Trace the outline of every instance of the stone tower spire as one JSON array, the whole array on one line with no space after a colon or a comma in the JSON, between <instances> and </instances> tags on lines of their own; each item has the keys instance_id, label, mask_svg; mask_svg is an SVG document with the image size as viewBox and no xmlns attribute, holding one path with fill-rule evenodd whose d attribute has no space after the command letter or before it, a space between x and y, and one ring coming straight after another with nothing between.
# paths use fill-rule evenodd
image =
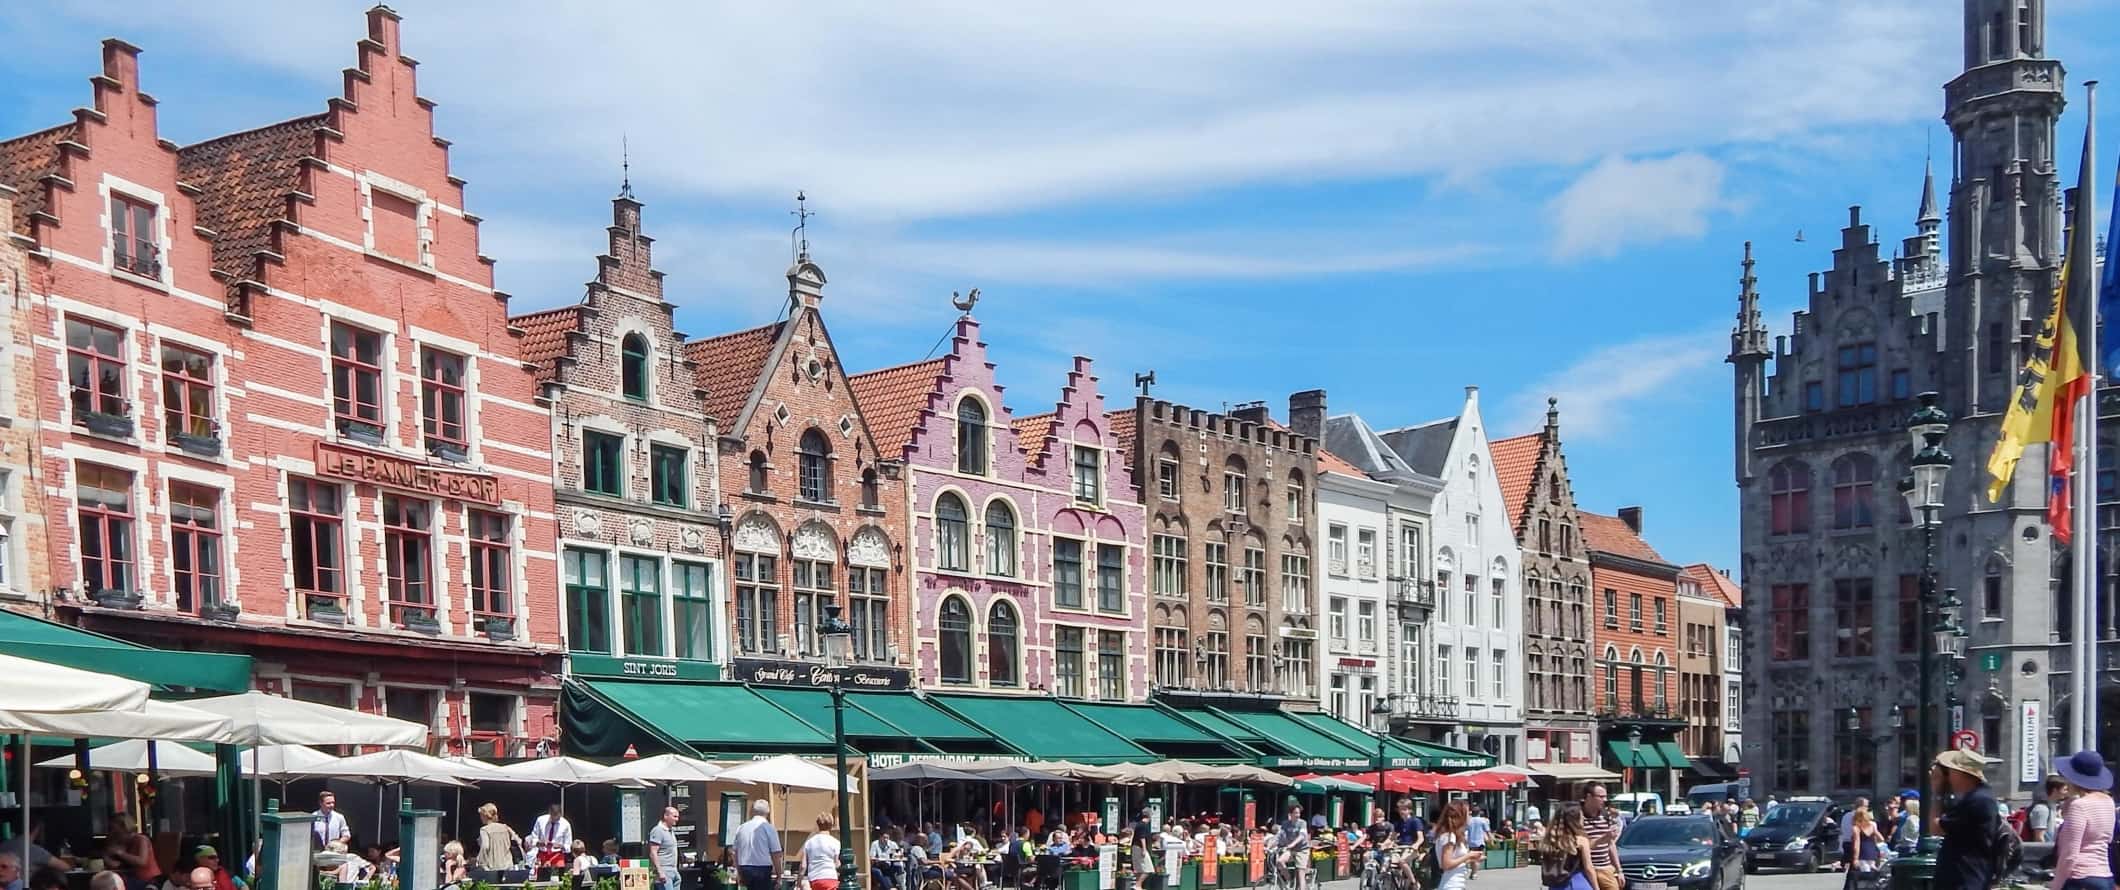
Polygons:
<instances>
[{"instance_id":1,"label":"stone tower spire","mask_svg":"<svg viewBox=\"0 0 2120 890\"><path fill-rule=\"evenodd\" d=\"M1916 221L1918 231L1925 237L1935 237L1943 220L1937 204L1934 183L1932 159L1925 157L1923 186Z\"/></svg>"},{"instance_id":2,"label":"stone tower spire","mask_svg":"<svg viewBox=\"0 0 2120 890\"><path fill-rule=\"evenodd\" d=\"M1726 360L1734 370L1735 472L1740 483L1751 478L1751 452L1752 430L1762 416L1767 361L1770 356L1767 334L1760 311L1751 241L1746 241L1744 247L1736 323L1731 335L1731 350Z\"/></svg>"},{"instance_id":3,"label":"stone tower spire","mask_svg":"<svg viewBox=\"0 0 2120 890\"><path fill-rule=\"evenodd\" d=\"M1944 391L1958 402L1949 409L1960 416L2001 411L2008 400L2014 370L2020 366L2018 319L2037 318L2054 287L2060 260L2059 192L2052 139L2064 104L2062 65L2044 55L2044 0L1964 0L1964 71L1946 85L1944 117L1954 136L1954 159L1947 243L1950 248L1947 347L1953 363L1944 370Z\"/></svg>"}]
</instances>

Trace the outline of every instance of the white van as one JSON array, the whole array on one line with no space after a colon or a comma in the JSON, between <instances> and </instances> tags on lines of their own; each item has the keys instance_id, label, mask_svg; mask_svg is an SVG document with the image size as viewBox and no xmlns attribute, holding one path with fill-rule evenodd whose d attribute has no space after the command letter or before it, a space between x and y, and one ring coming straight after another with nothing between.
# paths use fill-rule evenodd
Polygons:
<instances>
[{"instance_id":1,"label":"white van","mask_svg":"<svg viewBox=\"0 0 2120 890\"><path fill-rule=\"evenodd\" d=\"M1610 795L1608 805L1623 813L1631 815L1661 815L1667 812L1666 802L1661 794L1656 792L1627 792Z\"/></svg>"}]
</instances>

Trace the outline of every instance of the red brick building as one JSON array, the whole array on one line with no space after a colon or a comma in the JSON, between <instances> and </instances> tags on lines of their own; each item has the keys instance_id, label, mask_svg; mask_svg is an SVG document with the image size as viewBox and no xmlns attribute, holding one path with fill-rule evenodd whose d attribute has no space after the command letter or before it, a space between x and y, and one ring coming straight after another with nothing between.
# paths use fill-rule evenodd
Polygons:
<instances>
[{"instance_id":1,"label":"red brick building","mask_svg":"<svg viewBox=\"0 0 2120 890\"><path fill-rule=\"evenodd\" d=\"M706 415L696 367L685 355L684 336L674 329L674 307L663 298L663 275L652 267L653 240L642 231L642 206L627 183L613 202L607 252L597 258L597 273L580 303L515 318L525 335L525 354L545 384L541 401L550 406L565 634L575 673L625 672L614 657L688 663L696 674L726 656L726 611L715 421Z\"/></svg>"},{"instance_id":2,"label":"red brick building","mask_svg":"<svg viewBox=\"0 0 2120 890\"><path fill-rule=\"evenodd\" d=\"M747 670L746 660L821 660L822 644L815 631L826 602L841 602L855 629L855 658L864 663L895 670L902 685L910 659L910 616L905 604L903 456L882 457L821 313L825 275L804 251L789 269L786 319L772 324L687 343L685 351L706 394L706 414L719 422L720 487L732 511L727 560L730 576L730 648L739 677Z\"/></svg>"},{"instance_id":3,"label":"red brick building","mask_svg":"<svg viewBox=\"0 0 2120 890\"><path fill-rule=\"evenodd\" d=\"M0 343L8 348L0 357L0 602L27 600L49 587L48 563L43 522L42 491L27 470L34 464L36 451L36 363L30 318L25 311L0 312ZM32 243L15 225L19 194L0 174L0 306L26 306L31 292L26 248Z\"/></svg>"},{"instance_id":4,"label":"red brick building","mask_svg":"<svg viewBox=\"0 0 2120 890\"><path fill-rule=\"evenodd\" d=\"M1628 770L1632 789L1664 791L1667 801L1690 763L1680 750L1679 735L1686 727L1677 703L1680 623L1677 598L1680 567L1667 561L1641 538L1642 514L1639 507L1623 507L1617 517L1581 511L1584 538L1590 553L1594 611L1592 646L1595 656L1596 713L1608 767Z\"/></svg>"},{"instance_id":5,"label":"red brick building","mask_svg":"<svg viewBox=\"0 0 2120 890\"><path fill-rule=\"evenodd\" d=\"M156 101L141 91L137 48L107 40L89 104L63 125L0 143L0 179L19 192L14 234L27 240L30 331L39 356L34 387L40 431L35 471L48 502L51 590L40 593L62 619L159 647L246 652L256 657L259 688L415 719L490 756L552 734L559 626L554 579L549 418L478 243L478 229L415 83L415 62L400 53L398 16L375 7L339 95L319 113L179 148L158 135Z\"/></svg>"}]
</instances>

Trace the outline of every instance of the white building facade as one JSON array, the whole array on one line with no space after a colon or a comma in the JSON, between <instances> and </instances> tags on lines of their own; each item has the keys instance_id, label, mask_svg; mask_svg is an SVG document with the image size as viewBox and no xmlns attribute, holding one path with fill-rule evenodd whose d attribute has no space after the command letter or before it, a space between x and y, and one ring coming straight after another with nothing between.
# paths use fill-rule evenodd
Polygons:
<instances>
[{"instance_id":1,"label":"white building facade","mask_svg":"<svg viewBox=\"0 0 2120 890\"><path fill-rule=\"evenodd\" d=\"M1389 503L1393 485L1372 479L1341 461L1321 459L1314 540L1322 542L1323 562L1318 606L1323 635L1321 703L1328 712L1344 721L1381 730L1369 714L1388 686L1391 654L1387 624L1387 565L1385 535L1390 531Z\"/></svg>"}]
</instances>

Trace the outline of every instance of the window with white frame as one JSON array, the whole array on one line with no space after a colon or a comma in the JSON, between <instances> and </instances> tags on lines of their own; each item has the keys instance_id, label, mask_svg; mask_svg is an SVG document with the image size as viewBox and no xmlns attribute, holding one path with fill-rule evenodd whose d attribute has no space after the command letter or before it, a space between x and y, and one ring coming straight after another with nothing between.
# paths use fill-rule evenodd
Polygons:
<instances>
[{"instance_id":1,"label":"window with white frame","mask_svg":"<svg viewBox=\"0 0 2120 890\"><path fill-rule=\"evenodd\" d=\"M1400 524L1400 549L1397 557L1398 573L1402 578L1415 579L1422 577L1421 564L1422 548L1420 527L1412 524Z\"/></svg>"},{"instance_id":2,"label":"window with white frame","mask_svg":"<svg viewBox=\"0 0 2120 890\"><path fill-rule=\"evenodd\" d=\"M1073 448L1073 496L1076 501L1087 504L1097 505L1102 503L1101 450L1091 447L1078 445Z\"/></svg>"},{"instance_id":3,"label":"window with white frame","mask_svg":"<svg viewBox=\"0 0 2120 890\"><path fill-rule=\"evenodd\" d=\"M1506 629L1505 589L1506 580L1502 577L1498 576L1491 579L1490 613L1493 627L1497 629Z\"/></svg>"},{"instance_id":4,"label":"window with white frame","mask_svg":"<svg viewBox=\"0 0 2120 890\"><path fill-rule=\"evenodd\" d=\"M1735 726L1741 724L1741 690L1739 681L1727 681L1726 688L1726 699L1725 720L1728 725Z\"/></svg>"},{"instance_id":5,"label":"window with white frame","mask_svg":"<svg viewBox=\"0 0 2120 890\"><path fill-rule=\"evenodd\" d=\"M1350 719L1347 711L1348 702L1347 675L1335 671L1329 678L1328 709L1329 713L1343 721Z\"/></svg>"},{"instance_id":6,"label":"window with white frame","mask_svg":"<svg viewBox=\"0 0 2120 890\"><path fill-rule=\"evenodd\" d=\"M1356 609L1357 618L1355 628L1357 641L1365 647L1372 647L1376 643L1377 619L1377 604L1373 601L1364 600L1358 603Z\"/></svg>"},{"instance_id":7,"label":"window with white frame","mask_svg":"<svg viewBox=\"0 0 2120 890\"><path fill-rule=\"evenodd\" d=\"M106 431L94 422L99 419L130 417L132 412L125 383L127 372L124 347L126 332L111 326L76 318L68 318L65 323L66 351L73 425L100 431ZM130 435L129 425L124 435Z\"/></svg>"},{"instance_id":8,"label":"window with white frame","mask_svg":"<svg viewBox=\"0 0 2120 890\"><path fill-rule=\"evenodd\" d=\"M1348 569L1348 526L1340 523L1333 523L1328 526L1328 572L1334 575L1345 575Z\"/></svg>"},{"instance_id":9,"label":"window with white frame","mask_svg":"<svg viewBox=\"0 0 2120 890\"><path fill-rule=\"evenodd\" d=\"M223 582L222 549L223 526L219 514L220 492L203 486L171 481L168 492L168 505L172 576L179 611L196 615L209 607L227 604Z\"/></svg>"},{"instance_id":10,"label":"window with white frame","mask_svg":"<svg viewBox=\"0 0 2120 890\"><path fill-rule=\"evenodd\" d=\"M1491 651L1491 659L1493 690L1493 697L1498 701L1507 699L1506 685L1507 675L1505 649L1496 649Z\"/></svg>"},{"instance_id":11,"label":"window with white frame","mask_svg":"<svg viewBox=\"0 0 2120 890\"><path fill-rule=\"evenodd\" d=\"M1453 654L1453 646L1438 646L1436 651L1435 670L1434 674L1435 688L1439 694L1446 696L1450 694L1451 686L1451 662Z\"/></svg>"},{"instance_id":12,"label":"window with white frame","mask_svg":"<svg viewBox=\"0 0 2120 890\"><path fill-rule=\"evenodd\" d=\"M160 354L164 433L168 441L179 441L179 437L203 440L218 437L219 431L215 409L214 360L212 354L165 342L161 346Z\"/></svg>"},{"instance_id":13,"label":"window with white frame","mask_svg":"<svg viewBox=\"0 0 2120 890\"><path fill-rule=\"evenodd\" d=\"M434 529L432 504L424 500L385 494L383 501L386 583L391 620L398 625L428 624L435 621L432 566Z\"/></svg>"},{"instance_id":14,"label":"window with white frame","mask_svg":"<svg viewBox=\"0 0 2120 890\"><path fill-rule=\"evenodd\" d=\"M1724 655L1724 666L1726 670L1735 671L1742 669L1741 631L1739 627L1727 627L1726 632L1726 643Z\"/></svg>"},{"instance_id":15,"label":"window with white frame","mask_svg":"<svg viewBox=\"0 0 2120 890\"><path fill-rule=\"evenodd\" d=\"M1376 555L1377 535L1375 529L1365 527L1357 529L1355 553L1355 571L1362 578L1375 578L1377 562Z\"/></svg>"},{"instance_id":16,"label":"window with white frame","mask_svg":"<svg viewBox=\"0 0 2120 890\"><path fill-rule=\"evenodd\" d=\"M1466 672L1465 679L1465 692L1468 699L1479 697L1479 666L1478 651L1472 647L1465 647L1464 651Z\"/></svg>"},{"instance_id":17,"label":"window with white frame","mask_svg":"<svg viewBox=\"0 0 2120 890\"><path fill-rule=\"evenodd\" d=\"M660 558L621 554L619 560L621 624L621 643L624 654L657 657L667 656L662 633L665 608L662 572L663 562Z\"/></svg>"},{"instance_id":18,"label":"window with white frame","mask_svg":"<svg viewBox=\"0 0 2120 890\"><path fill-rule=\"evenodd\" d=\"M114 268L149 279L159 279L161 275L156 205L151 202L113 191L110 195L110 221Z\"/></svg>"},{"instance_id":19,"label":"window with white frame","mask_svg":"<svg viewBox=\"0 0 2120 890\"><path fill-rule=\"evenodd\" d=\"M1310 610L1310 578L1309 557L1297 554L1282 554L1281 559L1283 610L1289 614L1308 614Z\"/></svg>"},{"instance_id":20,"label":"window with white frame","mask_svg":"<svg viewBox=\"0 0 2120 890\"><path fill-rule=\"evenodd\" d=\"M13 496L14 470L0 467L0 592L16 592L21 581L14 576L17 563L13 549L14 543L15 510Z\"/></svg>"},{"instance_id":21,"label":"window with white frame","mask_svg":"<svg viewBox=\"0 0 2120 890\"><path fill-rule=\"evenodd\" d=\"M382 403L384 358L382 334L334 321L330 327L333 414L336 427L341 433L376 442L380 441L386 426Z\"/></svg>"},{"instance_id":22,"label":"window with white frame","mask_svg":"<svg viewBox=\"0 0 2120 890\"><path fill-rule=\"evenodd\" d=\"M131 491L133 476L129 471L86 463L76 464L75 484L82 583L87 591L137 592L135 525L137 513Z\"/></svg>"},{"instance_id":23,"label":"window with white frame","mask_svg":"<svg viewBox=\"0 0 2120 890\"><path fill-rule=\"evenodd\" d=\"M1178 536L1158 534L1153 537L1152 556L1154 565L1153 585L1155 596L1163 598L1184 599L1188 595L1186 539Z\"/></svg>"},{"instance_id":24,"label":"window with white frame","mask_svg":"<svg viewBox=\"0 0 2120 890\"><path fill-rule=\"evenodd\" d=\"M1330 598L1328 606L1327 627L1329 637L1343 648L1347 646L1349 639L1349 601L1346 597L1335 596Z\"/></svg>"},{"instance_id":25,"label":"window with white frame","mask_svg":"<svg viewBox=\"0 0 2120 890\"><path fill-rule=\"evenodd\" d=\"M1181 490L1178 461L1174 458L1159 458L1156 465L1157 491L1161 499L1175 501L1179 499Z\"/></svg>"}]
</instances>

